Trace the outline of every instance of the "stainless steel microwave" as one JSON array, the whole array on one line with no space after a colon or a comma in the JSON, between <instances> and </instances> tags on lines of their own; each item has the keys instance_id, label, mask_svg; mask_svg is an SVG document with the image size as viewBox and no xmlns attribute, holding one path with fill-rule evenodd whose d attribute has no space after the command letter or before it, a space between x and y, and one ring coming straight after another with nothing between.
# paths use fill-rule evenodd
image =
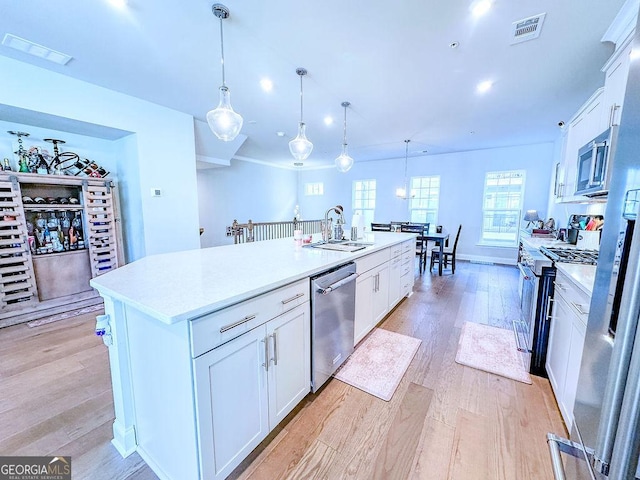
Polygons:
<instances>
[{"instance_id":1,"label":"stainless steel microwave","mask_svg":"<svg viewBox=\"0 0 640 480\"><path fill-rule=\"evenodd\" d=\"M613 158L615 138L617 131L617 126L612 126L578 150L576 186L575 194L593 197L598 196L603 196L608 194L609 183L611 172L610 164Z\"/></svg>"}]
</instances>

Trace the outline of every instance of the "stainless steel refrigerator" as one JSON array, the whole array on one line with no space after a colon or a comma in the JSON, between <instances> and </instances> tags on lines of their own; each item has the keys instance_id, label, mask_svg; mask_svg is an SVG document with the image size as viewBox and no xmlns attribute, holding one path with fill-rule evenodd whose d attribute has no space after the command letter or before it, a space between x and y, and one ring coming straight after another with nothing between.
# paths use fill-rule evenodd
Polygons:
<instances>
[{"instance_id":1,"label":"stainless steel refrigerator","mask_svg":"<svg viewBox=\"0 0 640 480\"><path fill-rule=\"evenodd\" d=\"M624 103L617 139L610 159L612 172L595 280L580 371L577 395L574 407L574 427L569 441L549 435L549 444L556 478L599 479L617 480L638 478L638 458L640 454L640 327L638 320L640 313L640 223L636 221L640 204L640 58L635 57L631 62ZM636 28L633 48L640 52L640 23Z\"/></svg>"}]
</instances>

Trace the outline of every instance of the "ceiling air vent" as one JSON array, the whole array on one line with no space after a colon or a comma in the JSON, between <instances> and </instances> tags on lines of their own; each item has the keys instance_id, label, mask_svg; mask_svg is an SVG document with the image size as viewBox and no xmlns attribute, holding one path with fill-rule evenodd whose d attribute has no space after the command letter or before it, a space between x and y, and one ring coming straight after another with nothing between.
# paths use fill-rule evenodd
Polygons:
<instances>
[{"instance_id":1,"label":"ceiling air vent","mask_svg":"<svg viewBox=\"0 0 640 480\"><path fill-rule=\"evenodd\" d=\"M542 13L537 15L520 20L512 23L512 39L511 43L512 45L537 38L540 34L546 13Z\"/></svg>"}]
</instances>

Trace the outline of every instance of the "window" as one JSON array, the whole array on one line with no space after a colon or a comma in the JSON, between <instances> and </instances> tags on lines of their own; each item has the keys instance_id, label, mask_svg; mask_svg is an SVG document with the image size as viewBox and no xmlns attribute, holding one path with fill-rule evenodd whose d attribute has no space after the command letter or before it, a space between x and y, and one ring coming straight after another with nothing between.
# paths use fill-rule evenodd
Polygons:
<instances>
[{"instance_id":1,"label":"window","mask_svg":"<svg viewBox=\"0 0 640 480\"><path fill-rule=\"evenodd\" d=\"M320 196L324 194L323 183L321 182L316 182L314 183L305 183L304 188L304 195L307 196Z\"/></svg>"},{"instance_id":2,"label":"window","mask_svg":"<svg viewBox=\"0 0 640 480\"><path fill-rule=\"evenodd\" d=\"M359 213L363 216L365 228L370 229L371 224L374 220L376 193L376 180L355 180L353 184L352 205L354 214Z\"/></svg>"},{"instance_id":3,"label":"window","mask_svg":"<svg viewBox=\"0 0 640 480\"><path fill-rule=\"evenodd\" d=\"M517 240L524 193L525 171L502 171L500 172L487 172L485 179L483 210L482 237L480 242L497 245L515 245Z\"/></svg>"},{"instance_id":4,"label":"window","mask_svg":"<svg viewBox=\"0 0 640 480\"><path fill-rule=\"evenodd\" d=\"M433 225L437 224L439 202L440 176L428 176L424 177L412 177L410 192L416 195L409 200L410 221L417 223L429 223Z\"/></svg>"}]
</instances>

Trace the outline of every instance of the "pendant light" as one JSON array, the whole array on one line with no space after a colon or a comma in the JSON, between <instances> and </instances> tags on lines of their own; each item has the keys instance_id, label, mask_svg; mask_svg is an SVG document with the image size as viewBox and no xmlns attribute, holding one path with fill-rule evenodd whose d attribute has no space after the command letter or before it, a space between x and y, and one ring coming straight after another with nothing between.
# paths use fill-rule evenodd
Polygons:
<instances>
[{"instance_id":1,"label":"pendant light","mask_svg":"<svg viewBox=\"0 0 640 480\"><path fill-rule=\"evenodd\" d=\"M347 124L347 109L350 105L350 103L346 101L341 104L344 109L344 128L342 150L341 154L335 159L335 163L338 171L344 173L348 171L353 167L354 159L348 155L347 146L346 134Z\"/></svg>"},{"instance_id":2,"label":"pendant light","mask_svg":"<svg viewBox=\"0 0 640 480\"><path fill-rule=\"evenodd\" d=\"M300 77L300 111L301 113L297 136L289 142L289 148L292 155L297 161L304 161L311 153L314 145L307 139L305 133L306 127L303 121L303 97L302 80L303 76L307 74L307 70L304 68L299 68L295 71Z\"/></svg>"},{"instance_id":3,"label":"pendant light","mask_svg":"<svg viewBox=\"0 0 640 480\"><path fill-rule=\"evenodd\" d=\"M396 196L402 199L406 200L415 196L414 194L408 195L408 179L407 175L408 153L408 148L410 140L408 139L404 141L406 145L405 152L405 158L404 181L404 187L398 188L396 190Z\"/></svg>"},{"instance_id":4,"label":"pendant light","mask_svg":"<svg viewBox=\"0 0 640 480\"><path fill-rule=\"evenodd\" d=\"M224 49L222 20L228 18L229 14L228 8L221 4L213 4L212 9L213 13L220 21L221 54L222 76L222 84L219 89L219 105L214 109L208 112L206 116L210 128L219 139L225 141L230 141L234 140L241 130L243 122L243 118L232 109L230 102L230 93L225 83Z\"/></svg>"}]
</instances>

